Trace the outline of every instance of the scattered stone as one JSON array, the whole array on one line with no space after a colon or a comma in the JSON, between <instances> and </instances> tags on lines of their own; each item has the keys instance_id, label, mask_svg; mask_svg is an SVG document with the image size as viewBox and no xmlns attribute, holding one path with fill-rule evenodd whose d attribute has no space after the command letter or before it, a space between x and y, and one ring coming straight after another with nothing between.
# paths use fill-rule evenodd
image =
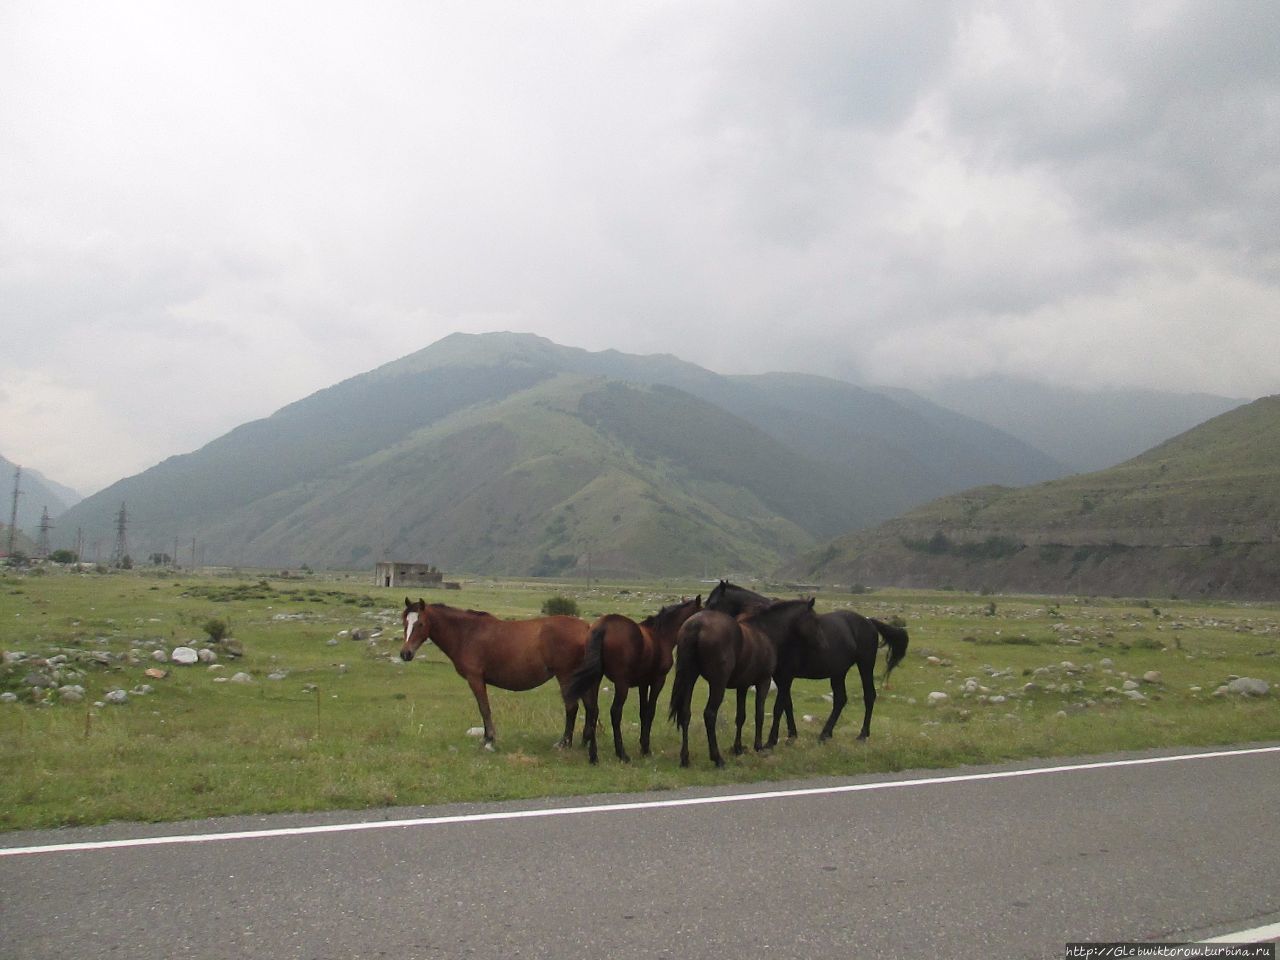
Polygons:
<instances>
[{"instance_id":1,"label":"scattered stone","mask_svg":"<svg viewBox=\"0 0 1280 960\"><path fill-rule=\"evenodd\" d=\"M156 649L151 654L151 658L158 662L169 662L169 655L162 649Z\"/></svg>"},{"instance_id":2,"label":"scattered stone","mask_svg":"<svg viewBox=\"0 0 1280 960\"><path fill-rule=\"evenodd\" d=\"M1140 690L1132 689L1124 690L1125 695L1131 700L1136 701L1145 701L1148 699Z\"/></svg>"},{"instance_id":3,"label":"scattered stone","mask_svg":"<svg viewBox=\"0 0 1280 960\"><path fill-rule=\"evenodd\" d=\"M466 732L466 735L474 737L483 737L485 732L483 725L469 728Z\"/></svg>"},{"instance_id":4,"label":"scattered stone","mask_svg":"<svg viewBox=\"0 0 1280 960\"><path fill-rule=\"evenodd\" d=\"M18 696L12 692L6 691L0 694L0 703L12 703L17 702Z\"/></svg>"},{"instance_id":5,"label":"scattered stone","mask_svg":"<svg viewBox=\"0 0 1280 960\"><path fill-rule=\"evenodd\" d=\"M238 672L230 678L231 682L246 684L254 682L250 674L243 672Z\"/></svg>"},{"instance_id":6,"label":"scattered stone","mask_svg":"<svg viewBox=\"0 0 1280 960\"><path fill-rule=\"evenodd\" d=\"M277 671L269 674L267 679L275 681L281 681L287 678L287 673L281 671Z\"/></svg>"},{"instance_id":7,"label":"scattered stone","mask_svg":"<svg viewBox=\"0 0 1280 960\"><path fill-rule=\"evenodd\" d=\"M1006 702L1007 698L1003 695L995 695L990 697L987 702L991 704L1001 704Z\"/></svg>"},{"instance_id":8,"label":"scattered stone","mask_svg":"<svg viewBox=\"0 0 1280 960\"><path fill-rule=\"evenodd\" d=\"M1110 669L1114 667L1114 661L1110 658L1104 658L1099 661L1099 666L1105 669Z\"/></svg>"},{"instance_id":9,"label":"scattered stone","mask_svg":"<svg viewBox=\"0 0 1280 960\"><path fill-rule=\"evenodd\" d=\"M1162 676L1160 672L1155 670L1151 670L1143 674L1143 680L1148 683L1155 684L1162 683Z\"/></svg>"},{"instance_id":10,"label":"scattered stone","mask_svg":"<svg viewBox=\"0 0 1280 960\"><path fill-rule=\"evenodd\" d=\"M59 696L63 702L77 703L84 701L85 691L84 686L76 685L66 685L59 688Z\"/></svg>"},{"instance_id":11,"label":"scattered stone","mask_svg":"<svg viewBox=\"0 0 1280 960\"><path fill-rule=\"evenodd\" d=\"M140 684L132 689L130 693L134 695L143 696L148 695L154 692L154 688L148 684Z\"/></svg>"},{"instance_id":12,"label":"scattered stone","mask_svg":"<svg viewBox=\"0 0 1280 960\"><path fill-rule=\"evenodd\" d=\"M27 686L39 689L50 688L55 686L55 682L48 676L42 673L30 673L25 676L23 681Z\"/></svg>"},{"instance_id":13,"label":"scattered stone","mask_svg":"<svg viewBox=\"0 0 1280 960\"><path fill-rule=\"evenodd\" d=\"M106 703L120 705L128 703L129 696L127 691L118 688L110 691L105 695L105 699Z\"/></svg>"},{"instance_id":14,"label":"scattered stone","mask_svg":"<svg viewBox=\"0 0 1280 960\"><path fill-rule=\"evenodd\" d=\"M942 661L938 656L930 656L926 657L926 663L933 665L940 665Z\"/></svg>"},{"instance_id":15,"label":"scattered stone","mask_svg":"<svg viewBox=\"0 0 1280 960\"><path fill-rule=\"evenodd\" d=\"M196 650L187 646L179 646L172 651L171 658L175 664L184 665L192 665L199 661L199 656Z\"/></svg>"},{"instance_id":16,"label":"scattered stone","mask_svg":"<svg viewBox=\"0 0 1280 960\"><path fill-rule=\"evenodd\" d=\"M220 643L223 654L233 658L241 658L244 654L243 644L238 640L234 638L224 638Z\"/></svg>"},{"instance_id":17,"label":"scattered stone","mask_svg":"<svg viewBox=\"0 0 1280 960\"><path fill-rule=\"evenodd\" d=\"M1226 686L1227 692L1244 696L1267 696L1270 690L1270 686L1265 680L1247 677L1237 677L1229 682Z\"/></svg>"},{"instance_id":18,"label":"scattered stone","mask_svg":"<svg viewBox=\"0 0 1280 960\"><path fill-rule=\"evenodd\" d=\"M1122 686L1124 691L1129 692L1137 690L1139 686L1137 682L1131 679L1128 679L1124 681Z\"/></svg>"},{"instance_id":19,"label":"scattered stone","mask_svg":"<svg viewBox=\"0 0 1280 960\"><path fill-rule=\"evenodd\" d=\"M947 701L949 697L947 693L940 691L933 691L928 694L927 701L928 705L933 706Z\"/></svg>"},{"instance_id":20,"label":"scattered stone","mask_svg":"<svg viewBox=\"0 0 1280 960\"><path fill-rule=\"evenodd\" d=\"M331 646L337 646L339 643L338 639L332 638L326 641L326 645Z\"/></svg>"},{"instance_id":21,"label":"scattered stone","mask_svg":"<svg viewBox=\"0 0 1280 960\"><path fill-rule=\"evenodd\" d=\"M198 659L201 663L210 664L216 662L218 658L217 653L213 650L209 648L202 648L197 653Z\"/></svg>"}]
</instances>

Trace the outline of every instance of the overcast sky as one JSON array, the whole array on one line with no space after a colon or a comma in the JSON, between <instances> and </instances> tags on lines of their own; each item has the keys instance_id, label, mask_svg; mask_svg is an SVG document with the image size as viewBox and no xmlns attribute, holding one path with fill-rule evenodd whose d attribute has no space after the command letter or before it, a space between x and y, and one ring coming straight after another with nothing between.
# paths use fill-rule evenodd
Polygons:
<instances>
[{"instance_id":1,"label":"overcast sky","mask_svg":"<svg viewBox=\"0 0 1280 960\"><path fill-rule=\"evenodd\" d=\"M87 493L207 442L242 422L459 331L519 330L590 349L672 353L724 373L791 369L901 386L1002 372L1080 386L1135 386L1251 397L1280 391L1280 4L1265 0L1181 2L725 2L565 3L83 2L0 0L0 453Z\"/></svg>"}]
</instances>

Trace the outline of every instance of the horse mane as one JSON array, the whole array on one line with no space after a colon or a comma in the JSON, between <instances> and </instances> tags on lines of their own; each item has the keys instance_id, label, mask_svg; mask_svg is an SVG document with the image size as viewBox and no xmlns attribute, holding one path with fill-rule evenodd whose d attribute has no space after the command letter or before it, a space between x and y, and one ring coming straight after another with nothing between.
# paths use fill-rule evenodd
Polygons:
<instances>
[{"instance_id":1,"label":"horse mane","mask_svg":"<svg viewBox=\"0 0 1280 960\"><path fill-rule=\"evenodd\" d=\"M812 608L814 601L810 599L791 599L775 601L771 601L768 605L754 609L740 615L737 619L744 622L749 622L767 618L777 615L781 615L800 605Z\"/></svg>"},{"instance_id":2,"label":"horse mane","mask_svg":"<svg viewBox=\"0 0 1280 960\"><path fill-rule=\"evenodd\" d=\"M673 616L678 610L691 603L694 598L682 598L680 601L664 606L655 614L650 615L639 622L639 625L650 628L657 626L664 619ZM696 599L700 599L700 595Z\"/></svg>"},{"instance_id":3,"label":"horse mane","mask_svg":"<svg viewBox=\"0 0 1280 960\"><path fill-rule=\"evenodd\" d=\"M467 615L477 617L493 618L492 614L486 611L471 609L464 610L442 603L432 603L427 605L429 608L457 615Z\"/></svg>"}]
</instances>

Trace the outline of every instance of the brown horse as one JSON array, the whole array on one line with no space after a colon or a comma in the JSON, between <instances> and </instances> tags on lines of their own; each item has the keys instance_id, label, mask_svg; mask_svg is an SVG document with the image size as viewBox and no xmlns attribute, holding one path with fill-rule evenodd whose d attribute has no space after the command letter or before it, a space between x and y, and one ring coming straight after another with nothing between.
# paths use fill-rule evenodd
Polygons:
<instances>
[{"instance_id":1,"label":"brown horse","mask_svg":"<svg viewBox=\"0 0 1280 960\"><path fill-rule=\"evenodd\" d=\"M423 642L432 640L452 662L458 674L467 681L477 701L484 727L484 747L492 751L495 735L487 692L487 684L514 691L532 690L554 676L559 682L565 709L565 730L558 747L570 746L580 698L585 703L586 715L584 742L589 729L593 733L598 720L597 686L585 691L581 698L568 696L570 678L583 661L589 625L574 616L554 616L507 622L485 612L459 609L442 604L406 601L402 617L405 638L400 654L402 660L410 662Z\"/></svg>"},{"instance_id":2,"label":"brown horse","mask_svg":"<svg viewBox=\"0 0 1280 960\"><path fill-rule=\"evenodd\" d=\"M573 677L568 696L580 699L599 686L602 676L607 676L614 684L615 692L610 713L616 754L624 763L630 761L622 741L621 724L623 711L630 687L638 687L640 702L640 748L643 756L650 755L650 736L658 698L672 664L677 632L686 620L701 609L701 596L664 607L657 613L638 623L620 614L609 614L601 617L591 626L585 658ZM598 762L595 729L588 731L590 763Z\"/></svg>"},{"instance_id":3,"label":"brown horse","mask_svg":"<svg viewBox=\"0 0 1280 960\"><path fill-rule=\"evenodd\" d=\"M821 643L821 634L813 599L781 601L736 618L716 611L704 610L690 617L680 629L677 642L678 657L669 716L680 726L682 735L681 766L689 766L688 736L693 688L699 675L707 679L710 690L703 714L710 756L717 767L725 766L716 738L716 721L726 688L734 688L737 694L735 754L743 753L742 730L746 714L746 698L749 688L756 688L754 750L761 751L765 700L781 651L793 643Z\"/></svg>"}]
</instances>

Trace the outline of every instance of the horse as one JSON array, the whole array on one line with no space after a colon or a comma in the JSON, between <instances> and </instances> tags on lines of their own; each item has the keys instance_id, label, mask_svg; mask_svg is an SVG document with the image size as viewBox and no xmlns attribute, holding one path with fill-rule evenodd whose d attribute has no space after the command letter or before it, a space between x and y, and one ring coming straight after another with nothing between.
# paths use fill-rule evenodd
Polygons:
<instances>
[{"instance_id":1,"label":"horse","mask_svg":"<svg viewBox=\"0 0 1280 960\"><path fill-rule=\"evenodd\" d=\"M484 749L494 750L495 736L486 685L514 691L534 689L553 677L558 680L565 709L565 729L557 748L571 745L579 699L585 704L584 743L598 721L598 686L583 690L581 694L570 699L568 689L573 672L581 665L586 647L588 624L572 616L554 616L507 622L482 611L462 610L438 603L412 602L406 598L402 618L404 641L399 657L410 662L423 642L432 641L448 656L458 674L466 680L477 701L484 727Z\"/></svg>"},{"instance_id":2,"label":"horse","mask_svg":"<svg viewBox=\"0 0 1280 960\"><path fill-rule=\"evenodd\" d=\"M622 741L621 722L630 687L638 687L640 702L640 747L642 756L650 756L650 736L658 698L672 664L677 632L688 618L702 609L701 595L664 607L656 614L648 617L638 623L621 614L608 614L597 619L590 629L585 658L573 676L568 693L568 697L582 697L591 689L598 689L602 677L606 676L614 683L615 693L610 712L616 756L623 762L631 762ZM589 756L591 764L598 762L595 729L589 733Z\"/></svg>"},{"instance_id":3,"label":"horse","mask_svg":"<svg viewBox=\"0 0 1280 960\"><path fill-rule=\"evenodd\" d=\"M878 649L882 643L889 647L882 685L887 682L890 673L906 654L909 638L907 630L849 611L836 611L820 615L821 641L816 643L796 643L782 650L774 679L778 689L768 746L775 746L778 740L780 717L785 711L789 740L797 737L791 693L792 681L797 678L815 679L830 678L833 708L819 735L819 742L829 739L847 701L845 677L851 667L856 664L861 678L864 700L864 720L857 739L864 740L870 736L871 719L876 697L874 670ZM775 601L722 579L708 596L706 608L737 616Z\"/></svg>"},{"instance_id":4,"label":"horse","mask_svg":"<svg viewBox=\"0 0 1280 960\"><path fill-rule=\"evenodd\" d=\"M717 744L716 721L726 687L737 692L735 755L743 753L742 730L745 721L747 691L756 688L754 749L761 750L765 699L781 651L793 643L820 644L820 628L812 599L779 602L736 618L720 612L704 610L690 617L678 632L676 676L673 683L669 717L679 725L682 734L681 767L689 766L688 732L693 688L699 675L706 678L710 689L703 715L711 759L718 768L726 766Z\"/></svg>"}]
</instances>

